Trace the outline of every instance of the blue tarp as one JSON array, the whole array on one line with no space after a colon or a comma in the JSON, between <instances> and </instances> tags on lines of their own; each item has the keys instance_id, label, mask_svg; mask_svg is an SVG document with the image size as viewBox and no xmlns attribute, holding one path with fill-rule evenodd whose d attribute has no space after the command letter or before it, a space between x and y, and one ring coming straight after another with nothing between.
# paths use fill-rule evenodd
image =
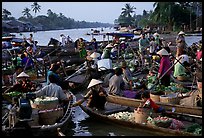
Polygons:
<instances>
[{"instance_id":1,"label":"blue tarp","mask_svg":"<svg viewBox=\"0 0 204 138\"><path fill-rule=\"evenodd\" d=\"M134 37L134 34L130 33L106 33L106 35L108 35L120 37Z\"/></svg>"}]
</instances>

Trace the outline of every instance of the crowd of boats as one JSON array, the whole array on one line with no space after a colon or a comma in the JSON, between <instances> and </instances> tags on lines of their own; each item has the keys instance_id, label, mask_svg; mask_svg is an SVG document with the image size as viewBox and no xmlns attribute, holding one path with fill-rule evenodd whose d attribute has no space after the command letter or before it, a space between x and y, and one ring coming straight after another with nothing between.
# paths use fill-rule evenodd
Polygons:
<instances>
[{"instance_id":1,"label":"crowd of boats","mask_svg":"<svg viewBox=\"0 0 204 138\"><path fill-rule=\"evenodd\" d=\"M202 76L202 57L200 61L196 59L195 50L202 48L202 40L198 42L193 43L192 46L188 46L188 52L190 67L185 69L188 70L191 77L187 78L184 77L178 78L171 76L171 84L169 87L161 88L158 81L155 77L158 72L160 58L157 54L150 56L146 54L144 66L142 66L142 62L140 57L138 39L133 39L134 35L127 33L106 33L106 35L114 37L112 40L97 42L97 50L94 46L93 42L86 42L86 54L85 59L79 56L80 51L76 46L77 42L69 41L63 47L60 42L51 38L47 46L40 46L35 42L29 43L27 39L16 41L14 36L2 37L2 48L2 130L4 135L23 135L26 129L29 135L58 135L62 136L65 129L70 120L73 108L77 105L92 118L97 119L135 129L143 129L156 132L162 135L180 135L187 136L202 135ZM74 96L67 104L65 109L57 104L55 100L51 100L43 101L35 103L36 97L32 95L32 92L40 89L47 84L47 73L52 63L58 63L60 67L58 71L59 76L68 84L67 92ZM88 92L87 88L92 79L101 80L103 88L107 91L105 110L100 110L94 109L87 106L87 101L79 104L76 100L75 94L79 91L84 91L84 96ZM125 61L133 77L132 90L123 90L123 95L111 95L108 91L108 81L104 79L117 68L121 68L121 63ZM163 107L167 111L165 115L172 122L167 126L162 124L168 123L159 119L160 123L156 123L155 118L162 114L146 114L136 119L137 107L143 102L141 98L141 93L145 84L146 90L150 92L150 97L154 100L156 104ZM15 84L21 77L14 78L15 70L18 65L23 67L22 73L28 74L26 78L31 82L33 87L25 91L15 88ZM168 44L172 54L171 62L173 66L175 61L174 55L176 47ZM103 56L106 49L110 50L109 57ZM22 65L23 55L29 59L23 64ZM126 46L123 50L118 47L125 42ZM8 43L9 47L3 47L3 41ZM32 66L28 67L28 60L32 61ZM155 94L155 91L162 91L161 95ZM182 127L175 123L176 121L182 123ZM59 108L63 108L63 112L55 110ZM49 117L52 113L54 121ZM140 121L146 115L145 121ZM163 43L162 47L168 46ZM112 114L119 114L115 116Z\"/></svg>"}]
</instances>

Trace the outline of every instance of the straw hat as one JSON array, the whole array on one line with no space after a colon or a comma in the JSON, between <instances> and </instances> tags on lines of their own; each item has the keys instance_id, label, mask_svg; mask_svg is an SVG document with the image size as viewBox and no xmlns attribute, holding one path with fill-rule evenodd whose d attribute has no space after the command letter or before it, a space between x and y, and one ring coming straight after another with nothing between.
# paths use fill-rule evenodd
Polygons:
<instances>
[{"instance_id":1,"label":"straw hat","mask_svg":"<svg viewBox=\"0 0 204 138\"><path fill-rule=\"evenodd\" d=\"M31 77L24 72L21 72L17 77L17 78L21 78L25 77L26 78Z\"/></svg>"},{"instance_id":2,"label":"straw hat","mask_svg":"<svg viewBox=\"0 0 204 138\"><path fill-rule=\"evenodd\" d=\"M89 56L94 59L100 57L100 53L94 52Z\"/></svg>"},{"instance_id":3,"label":"straw hat","mask_svg":"<svg viewBox=\"0 0 204 138\"><path fill-rule=\"evenodd\" d=\"M107 48L111 48L114 47L110 44L109 44L105 47Z\"/></svg>"},{"instance_id":4,"label":"straw hat","mask_svg":"<svg viewBox=\"0 0 204 138\"><path fill-rule=\"evenodd\" d=\"M177 34L180 35L184 35L186 34L182 31L181 31Z\"/></svg>"},{"instance_id":5,"label":"straw hat","mask_svg":"<svg viewBox=\"0 0 204 138\"><path fill-rule=\"evenodd\" d=\"M114 43L114 47L118 46L117 42L115 45Z\"/></svg>"},{"instance_id":6,"label":"straw hat","mask_svg":"<svg viewBox=\"0 0 204 138\"><path fill-rule=\"evenodd\" d=\"M153 36L159 36L159 34L158 33L154 33Z\"/></svg>"},{"instance_id":7,"label":"straw hat","mask_svg":"<svg viewBox=\"0 0 204 138\"><path fill-rule=\"evenodd\" d=\"M125 41L121 41L120 45L121 44L126 42Z\"/></svg>"},{"instance_id":8,"label":"straw hat","mask_svg":"<svg viewBox=\"0 0 204 138\"><path fill-rule=\"evenodd\" d=\"M161 50L157 52L157 54L162 55L169 55L169 54L163 47Z\"/></svg>"},{"instance_id":9,"label":"straw hat","mask_svg":"<svg viewBox=\"0 0 204 138\"><path fill-rule=\"evenodd\" d=\"M89 84L87 88L88 89L98 84L100 84L104 82L96 79L92 79Z\"/></svg>"}]
</instances>

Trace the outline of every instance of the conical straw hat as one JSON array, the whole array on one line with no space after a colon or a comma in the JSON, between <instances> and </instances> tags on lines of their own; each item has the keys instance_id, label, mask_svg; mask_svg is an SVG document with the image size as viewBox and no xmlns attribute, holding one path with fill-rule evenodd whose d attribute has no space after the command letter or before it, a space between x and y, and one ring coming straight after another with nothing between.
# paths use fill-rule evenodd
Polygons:
<instances>
[{"instance_id":1,"label":"conical straw hat","mask_svg":"<svg viewBox=\"0 0 204 138\"><path fill-rule=\"evenodd\" d=\"M107 48L111 48L114 47L110 44L109 44L105 47Z\"/></svg>"},{"instance_id":2,"label":"conical straw hat","mask_svg":"<svg viewBox=\"0 0 204 138\"><path fill-rule=\"evenodd\" d=\"M104 82L96 79L92 79L89 84L87 88L88 89L98 84L100 84Z\"/></svg>"},{"instance_id":3,"label":"conical straw hat","mask_svg":"<svg viewBox=\"0 0 204 138\"><path fill-rule=\"evenodd\" d=\"M96 58L100 57L100 53L94 52L89 56L92 58Z\"/></svg>"},{"instance_id":4,"label":"conical straw hat","mask_svg":"<svg viewBox=\"0 0 204 138\"><path fill-rule=\"evenodd\" d=\"M164 48L157 52L157 54L161 55L159 54L164 55L169 55L169 54Z\"/></svg>"},{"instance_id":5,"label":"conical straw hat","mask_svg":"<svg viewBox=\"0 0 204 138\"><path fill-rule=\"evenodd\" d=\"M177 34L180 35L184 35L186 34L182 31L181 31Z\"/></svg>"},{"instance_id":6,"label":"conical straw hat","mask_svg":"<svg viewBox=\"0 0 204 138\"><path fill-rule=\"evenodd\" d=\"M22 72L17 76L17 78L28 77L26 78L31 77L24 72Z\"/></svg>"}]
</instances>

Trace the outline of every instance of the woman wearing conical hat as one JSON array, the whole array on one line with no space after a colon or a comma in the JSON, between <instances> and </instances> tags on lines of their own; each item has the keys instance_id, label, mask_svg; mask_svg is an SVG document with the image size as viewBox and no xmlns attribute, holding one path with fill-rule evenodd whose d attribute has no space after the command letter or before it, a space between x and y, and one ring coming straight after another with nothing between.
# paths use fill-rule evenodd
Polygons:
<instances>
[{"instance_id":1,"label":"woman wearing conical hat","mask_svg":"<svg viewBox=\"0 0 204 138\"><path fill-rule=\"evenodd\" d=\"M89 90L87 94L83 97L84 98L80 100L73 105L74 106L80 105L81 104L86 100L88 99L87 106L91 108L99 110L103 110L105 109L106 97L107 96L106 92L101 85L103 82L103 81L96 79L92 79L89 84L87 88Z\"/></svg>"},{"instance_id":2,"label":"woman wearing conical hat","mask_svg":"<svg viewBox=\"0 0 204 138\"><path fill-rule=\"evenodd\" d=\"M169 58L169 54L163 47L161 50L156 53L161 57L160 64L158 72L158 76L156 77L161 78L159 77L163 76L161 79L161 85L168 86L170 85L170 76L172 72L171 68L167 73L166 73L167 70L171 67L171 63ZM165 74L164 76L164 72L165 73L167 74Z\"/></svg>"}]
</instances>

